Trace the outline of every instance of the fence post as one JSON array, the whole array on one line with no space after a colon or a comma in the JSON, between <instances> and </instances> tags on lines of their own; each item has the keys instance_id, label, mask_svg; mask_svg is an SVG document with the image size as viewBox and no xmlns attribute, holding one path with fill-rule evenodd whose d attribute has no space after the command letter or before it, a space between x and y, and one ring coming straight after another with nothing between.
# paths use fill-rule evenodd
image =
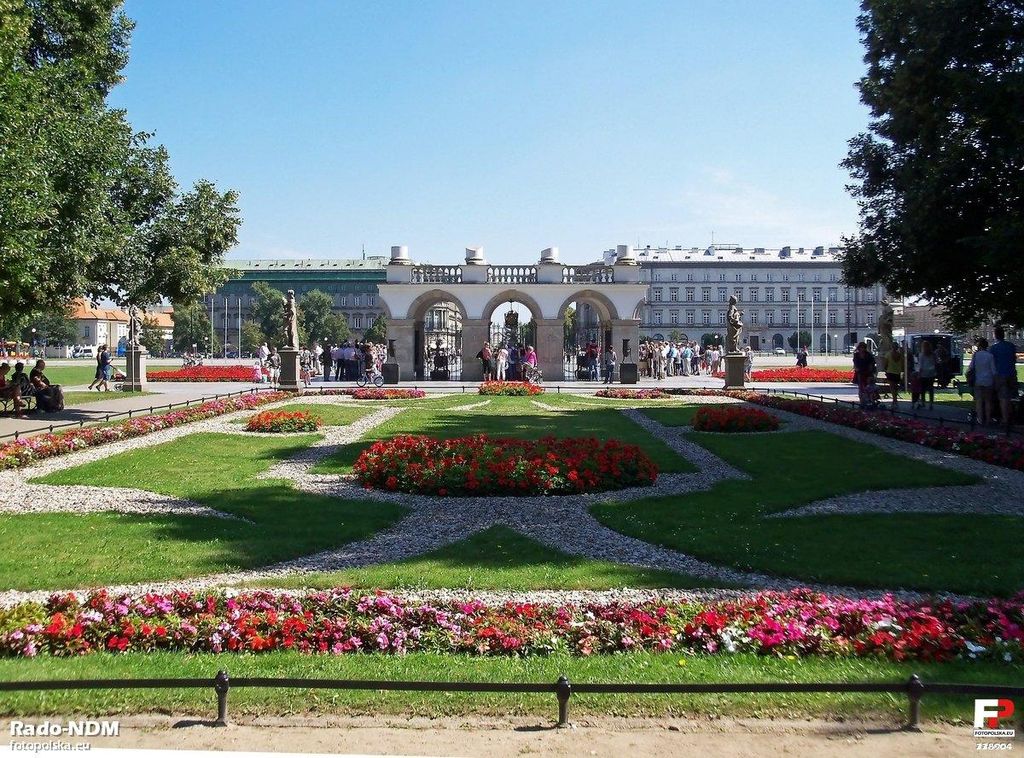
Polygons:
<instances>
[{"instance_id":1,"label":"fence post","mask_svg":"<svg viewBox=\"0 0 1024 758\"><path fill-rule=\"evenodd\" d=\"M230 686L228 673L224 670L219 670L214 680L214 688L217 695L218 703L218 715L214 725L218 726L227 726L227 699Z\"/></svg>"},{"instance_id":2,"label":"fence post","mask_svg":"<svg viewBox=\"0 0 1024 758\"><path fill-rule=\"evenodd\" d=\"M909 720L906 729L910 731L920 731L919 723L920 719L920 703L924 690L924 686L918 675L912 674L907 683L907 690L909 701Z\"/></svg>"},{"instance_id":3,"label":"fence post","mask_svg":"<svg viewBox=\"0 0 1024 758\"><path fill-rule=\"evenodd\" d=\"M556 686L556 691L558 702L558 721L555 728L566 728L570 726L568 718L568 705L572 690L570 682L565 675L561 675L557 681Z\"/></svg>"}]
</instances>

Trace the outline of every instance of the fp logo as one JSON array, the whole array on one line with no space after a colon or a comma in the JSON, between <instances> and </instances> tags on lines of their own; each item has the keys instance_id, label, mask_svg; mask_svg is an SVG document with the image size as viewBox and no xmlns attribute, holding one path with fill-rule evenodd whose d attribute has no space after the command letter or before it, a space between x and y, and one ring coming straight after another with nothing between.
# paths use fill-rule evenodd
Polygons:
<instances>
[{"instance_id":1,"label":"fp logo","mask_svg":"<svg viewBox=\"0 0 1024 758\"><path fill-rule=\"evenodd\" d=\"M976 699L974 711L974 737L1014 737L1014 729L999 729L1000 721L1009 720L1013 715L1015 710L1014 703L1008 699Z\"/></svg>"}]
</instances>

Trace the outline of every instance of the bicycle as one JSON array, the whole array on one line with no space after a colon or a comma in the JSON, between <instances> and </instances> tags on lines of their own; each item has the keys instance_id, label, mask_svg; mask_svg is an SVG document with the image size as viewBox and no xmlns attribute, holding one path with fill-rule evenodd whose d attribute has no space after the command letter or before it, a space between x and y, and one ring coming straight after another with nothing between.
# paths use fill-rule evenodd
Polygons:
<instances>
[{"instance_id":1,"label":"bicycle","mask_svg":"<svg viewBox=\"0 0 1024 758\"><path fill-rule=\"evenodd\" d=\"M371 369L369 367L364 373L357 378L356 383L361 388L366 387L368 383L372 382L374 386L379 388L383 386L384 382L383 376L378 369L375 367Z\"/></svg>"}]
</instances>

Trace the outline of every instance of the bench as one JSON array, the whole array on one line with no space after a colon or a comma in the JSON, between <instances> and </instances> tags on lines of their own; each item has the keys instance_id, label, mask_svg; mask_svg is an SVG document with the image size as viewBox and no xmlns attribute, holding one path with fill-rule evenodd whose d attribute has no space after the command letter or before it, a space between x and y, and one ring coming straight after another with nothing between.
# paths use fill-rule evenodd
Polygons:
<instances>
[{"instance_id":1,"label":"bench","mask_svg":"<svg viewBox=\"0 0 1024 758\"><path fill-rule=\"evenodd\" d=\"M34 394L27 395L22 395L21 399L23 403L23 411L33 410L36 404ZM9 397L0 398L0 407L2 407L4 413L13 412L14 408L14 399Z\"/></svg>"}]
</instances>

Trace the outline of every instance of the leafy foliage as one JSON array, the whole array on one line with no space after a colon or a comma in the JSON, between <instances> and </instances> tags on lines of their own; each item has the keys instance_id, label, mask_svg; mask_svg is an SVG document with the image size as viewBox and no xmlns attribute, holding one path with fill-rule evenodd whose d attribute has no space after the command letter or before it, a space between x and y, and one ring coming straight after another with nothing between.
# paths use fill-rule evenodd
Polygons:
<instances>
[{"instance_id":1,"label":"leafy foliage","mask_svg":"<svg viewBox=\"0 0 1024 758\"><path fill-rule=\"evenodd\" d=\"M377 316L372 324L364 333L364 340L377 344L383 344L387 342L388 332L388 323L386 317L382 314Z\"/></svg>"},{"instance_id":2,"label":"leafy foliage","mask_svg":"<svg viewBox=\"0 0 1024 758\"><path fill-rule=\"evenodd\" d=\"M250 309L250 316L270 345L278 345L283 343L283 317L282 300L284 293L261 281L252 282L251 288L255 299Z\"/></svg>"},{"instance_id":3,"label":"leafy foliage","mask_svg":"<svg viewBox=\"0 0 1024 758\"><path fill-rule=\"evenodd\" d=\"M218 336L211 333L211 324L208 313L202 303L194 303L186 305L175 305L175 313L173 335L174 349L181 353L192 352L194 345L199 352L206 353L216 353L220 348L220 340Z\"/></svg>"},{"instance_id":4,"label":"leafy foliage","mask_svg":"<svg viewBox=\"0 0 1024 758\"><path fill-rule=\"evenodd\" d=\"M333 300L330 295L320 290L315 289L304 294L298 304L299 312L299 324L302 341L311 340L321 340L328 335L329 320L333 312Z\"/></svg>"},{"instance_id":5,"label":"leafy foliage","mask_svg":"<svg viewBox=\"0 0 1024 758\"><path fill-rule=\"evenodd\" d=\"M853 138L844 164L856 182L849 188L860 204L860 231L845 241L844 276L851 285L863 287L880 281L896 296L922 295L945 308L950 324L964 329L990 318L1024 324L1024 275L1019 256L1024 237L1024 34L1024 6L1013 0L865 0L859 20L868 71L859 84L862 100L871 110L870 131Z\"/></svg>"},{"instance_id":6,"label":"leafy foliage","mask_svg":"<svg viewBox=\"0 0 1024 758\"><path fill-rule=\"evenodd\" d=\"M164 351L166 343L164 336L164 329L157 324L156 320L150 317L144 318L139 340L148 353L152 355L161 355Z\"/></svg>"}]
</instances>

